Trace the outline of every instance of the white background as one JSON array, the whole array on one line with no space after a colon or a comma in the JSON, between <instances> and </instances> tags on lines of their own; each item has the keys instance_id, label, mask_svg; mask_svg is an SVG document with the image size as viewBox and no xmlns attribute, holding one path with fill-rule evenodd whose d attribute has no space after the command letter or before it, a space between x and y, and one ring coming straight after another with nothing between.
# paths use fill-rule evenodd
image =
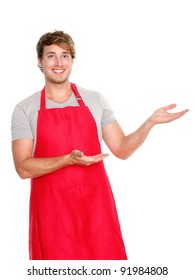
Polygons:
<instances>
[{"instance_id":1,"label":"white background","mask_svg":"<svg viewBox=\"0 0 195 280\"><path fill-rule=\"evenodd\" d=\"M1 72L0 149L0 168L1 176L0 199L0 279L26 279L35 278L26 275L26 269L34 264L40 268L51 265L65 267L69 265L77 267L82 265L111 267L117 269L122 265L129 266L168 266L170 274L166 277L143 276L139 279L195 279L194 262L195 243L194 216L195 212L194 193L195 181L194 177L195 139L194 133L195 107L193 100L195 88L195 12L194 1L166 0L162 1L154 0L109 0L85 0L27 1L23 0L1 2L0 13L1 28L0 35ZM125 262L53 262L28 262L28 209L30 186L30 181L20 179L16 173L12 162L10 127L11 115L16 103L43 87L43 77L37 66L35 46L40 36L44 33L55 29L63 30L72 36L76 45L77 55L70 81L82 86L100 91L110 102L122 127L126 133L133 132L156 108L173 103L177 104L177 110L191 109L184 117L172 123L155 127L142 147L126 161L121 161L110 154L105 163L115 197L124 239L129 260ZM117 275L117 279L125 279L130 277ZM65 279L56 276L47 279ZM103 151L107 152L107 148L103 144ZM86 279L96 279L91 276ZM131 279L138 279L134 275Z\"/></svg>"}]
</instances>

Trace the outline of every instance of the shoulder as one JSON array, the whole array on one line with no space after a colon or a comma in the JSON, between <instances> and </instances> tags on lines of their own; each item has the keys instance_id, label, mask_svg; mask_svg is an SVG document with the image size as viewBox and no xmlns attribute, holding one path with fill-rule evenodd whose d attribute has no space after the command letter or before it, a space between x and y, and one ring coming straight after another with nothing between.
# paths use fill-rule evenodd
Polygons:
<instances>
[{"instance_id":1,"label":"shoulder","mask_svg":"<svg viewBox=\"0 0 195 280\"><path fill-rule=\"evenodd\" d=\"M37 92L33 94L22 100L16 104L12 114L12 122L19 124L20 123L27 122L31 122L37 115L40 105L40 92Z\"/></svg>"},{"instance_id":2,"label":"shoulder","mask_svg":"<svg viewBox=\"0 0 195 280\"><path fill-rule=\"evenodd\" d=\"M84 100L86 102L90 102L90 104L92 103L98 105L102 107L109 106L109 102L108 101L103 94L98 91L90 89L87 89L79 86L77 87L79 92L81 96Z\"/></svg>"},{"instance_id":3,"label":"shoulder","mask_svg":"<svg viewBox=\"0 0 195 280\"><path fill-rule=\"evenodd\" d=\"M100 92L90 89L85 88L80 86L77 87L77 88L79 92L83 98L98 99L99 99L101 95Z\"/></svg>"},{"instance_id":4,"label":"shoulder","mask_svg":"<svg viewBox=\"0 0 195 280\"><path fill-rule=\"evenodd\" d=\"M38 91L34 93L24 99L20 101L19 101L17 105L25 107L29 107L28 106L33 104L35 103L39 103L40 99L40 91Z\"/></svg>"},{"instance_id":5,"label":"shoulder","mask_svg":"<svg viewBox=\"0 0 195 280\"><path fill-rule=\"evenodd\" d=\"M40 91L36 92L32 94L26 98L18 102L15 107L15 110L20 110L24 111L27 115L31 112L35 110L39 110L38 109L40 105Z\"/></svg>"}]
</instances>

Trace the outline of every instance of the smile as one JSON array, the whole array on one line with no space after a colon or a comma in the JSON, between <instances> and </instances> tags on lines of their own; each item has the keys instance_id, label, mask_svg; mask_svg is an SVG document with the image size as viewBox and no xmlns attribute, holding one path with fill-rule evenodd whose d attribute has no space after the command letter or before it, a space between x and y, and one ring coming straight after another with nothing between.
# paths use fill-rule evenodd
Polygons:
<instances>
[{"instance_id":1,"label":"smile","mask_svg":"<svg viewBox=\"0 0 195 280\"><path fill-rule=\"evenodd\" d=\"M54 73L63 73L65 71L63 70L53 70Z\"/></svg>"}]
</instances>

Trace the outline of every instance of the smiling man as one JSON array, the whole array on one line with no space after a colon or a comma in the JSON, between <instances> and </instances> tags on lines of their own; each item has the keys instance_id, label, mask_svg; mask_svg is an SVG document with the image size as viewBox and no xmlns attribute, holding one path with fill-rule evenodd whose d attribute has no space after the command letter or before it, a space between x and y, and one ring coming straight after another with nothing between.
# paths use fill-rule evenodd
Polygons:
<instances>
[{"instance_id":1,"label":"smiling man","mask_svg":"<svg viewBox=\"0 0 195 280\"><path fill-rule=\"evenodd\" d=\"M61 31L54 31L42 35L37 44L38 65L45 77L45 84L42 90L33 94L17 104L12 115L12 145L13 157L16 170L22 179L31 178L30 214L29 227L29 245L30 259L35 260L97 260L125 260L127 257L122 236L115 203L110 184L102 160L109 155L101 152L101 144L102 138L115 156L121 159L126 159L142 145L152 128L157 124L170 122L183 116L188 110L172 113L167 111L177 106L173 104L158 109L135 131L126 136L116 119L108 102L100 93L77 86L69 81L75 55L75 47L72 38L67 34Z\"/></svg>"}]
</instances>

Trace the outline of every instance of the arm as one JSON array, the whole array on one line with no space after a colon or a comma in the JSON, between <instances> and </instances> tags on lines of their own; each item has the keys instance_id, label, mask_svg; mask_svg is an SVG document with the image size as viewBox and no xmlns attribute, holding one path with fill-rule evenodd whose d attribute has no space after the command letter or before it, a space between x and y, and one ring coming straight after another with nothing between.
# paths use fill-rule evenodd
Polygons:
<instances>
[{"instance_id":1,"label":"arm","mask_svg":"<svg viewBox=\"0 0 195 280\"><path fill-rule=\"evenodd\" d=\"M104 159L109 154L102 154L91 156L87 156L83 154L83 152L76 150L73 151L69 154L61 156L48 158L33 158L32 154L33 148L33 139L20 139L12 142L12 150L15 167L17 172L22 179L39 177L53 172L67 166L75 164L79 165L88 166L96 163Z\"/></svg>"},{"instance_id":2,"label":"arm","mask_svg":"<svg viewBox=\"0 0 195 280\"><path fill-rule=\"evenodd\" d=\"M128 135L125 135L117 121L115 121L103 128L103 138L106 144L113 154L117 157L121 159L127 159L131 155L143 144L152 128L157 124L166 123L173 121L183 116L188 111L187 109L179 112L174 113L170 113L167 111L176 107L175 103L170 105L160 108L153 113L137 130Z\"/></svg>"}]
</instances>

